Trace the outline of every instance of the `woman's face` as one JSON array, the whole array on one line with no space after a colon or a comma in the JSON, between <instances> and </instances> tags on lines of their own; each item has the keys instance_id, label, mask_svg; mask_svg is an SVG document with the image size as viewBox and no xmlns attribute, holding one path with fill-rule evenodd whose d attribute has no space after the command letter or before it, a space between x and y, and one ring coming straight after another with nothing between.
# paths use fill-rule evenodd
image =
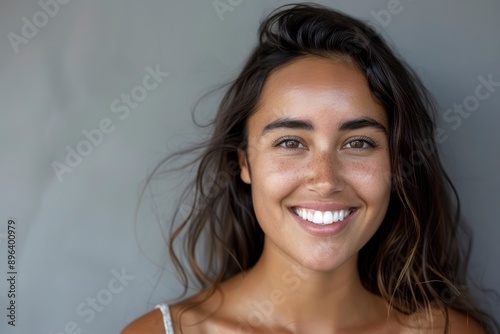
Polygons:
<instances>
[{"instance_id":1,"label":"woman's face","mask_svg":"<svg viewBox=\"0 0 500 334\"><path fill-rule=\"evenodd\" d=\"M239 152L242 180L251 185L255 214L265 234L265 252L274 252L314 270L330 272L350 260L355 261L357 253L373 235L380 225L386 213L390 195L390 184L387 177L390 173L390 158L388 140L388 121L385 109L372 98L365 76L352 65L345 61L315 57L305 57L283 66L272 73L266 81L257 110L248 120L248 152Z\"/></svg>"}]
</instances>

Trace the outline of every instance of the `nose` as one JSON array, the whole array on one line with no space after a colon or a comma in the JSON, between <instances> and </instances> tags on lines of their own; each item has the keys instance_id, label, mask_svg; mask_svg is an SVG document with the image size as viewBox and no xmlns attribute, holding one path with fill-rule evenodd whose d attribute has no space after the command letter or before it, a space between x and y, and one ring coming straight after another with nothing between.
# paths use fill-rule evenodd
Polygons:
<instances>
[{"instance_id":1,"label":"nose","mask_svg":"<svg viewBox=\"0 0 500 334\"><path fill-rule=\"evenodd\" d=\"M307 187L310 191L313 191L324 197L326 197L336 192L340 191L344 188L345 184L342 174L342 165L335 153L331 152L320 152L310 161L309 168L310 173L308 174Z\"/></svg>"}]
</instances>

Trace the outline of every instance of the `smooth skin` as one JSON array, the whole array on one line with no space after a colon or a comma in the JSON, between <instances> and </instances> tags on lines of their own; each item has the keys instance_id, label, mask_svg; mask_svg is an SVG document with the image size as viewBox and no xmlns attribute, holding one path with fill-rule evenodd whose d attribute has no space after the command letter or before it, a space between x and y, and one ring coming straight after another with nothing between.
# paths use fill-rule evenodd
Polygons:
<instances>
[{"instance_id":1,"label":"smooth skin","mask_svg":"<svg viewBox=\"0 0 500 334\"><path fill-rule=\"evenodd\" d=\"M200 305L184 313L182 320L182 333L443 333L444 320L436 311L432 331L429 323L406 317L390 309L386 301L363 288L356 265L358 253L379 227L387 210L390 193L390 156L388 138L389 125L385 110L371 95L366 77L348 60L336 58L328 59L310 56L298 59L274 71L266 81L257 110L248 120L248 150L239 152L242 181L251 185L255 214L265 234L264 250L255 267L222 283L217 292ZM319 230L296 215L296 208L316 209L322 211L346 208L352 212L340 229L328 231ZM132 323L124 330L123 334L146 333L164 333L161 312L155 310ZM458 312L450 310L451 333L484 333L475 322ZM180 306L206 297L205 291L171 308L176 332L181 331L178 319ZM421 324L429 329L419 331L405 326L401 323Z\"/></svg>"}]
</instances>

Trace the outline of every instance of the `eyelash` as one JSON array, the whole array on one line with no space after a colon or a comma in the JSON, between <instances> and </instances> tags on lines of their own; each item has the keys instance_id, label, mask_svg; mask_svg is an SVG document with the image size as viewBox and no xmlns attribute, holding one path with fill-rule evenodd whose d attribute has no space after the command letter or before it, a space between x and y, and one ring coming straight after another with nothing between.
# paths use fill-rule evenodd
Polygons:
<instances>
[{"instance_id":1,"label":"eyelash","mask_svg":"<svg viewBox=\"0 0 500 334\"><path fill-rule=\"evenodd\" d=\"M358 137L352 138L343 146L345 146L354 142L359 141L365 143L369 145L369 147L365 148L353 148L351 149L360 150L371 149L376 147L380 144L374 140L368 137L362 136Z\"/></svg>"},{"instance_id":2,"label":"eyelash","mask_svg":"<svg viewBox=\"0 0 500 334\"><path fill-rule=\"evenodd\" d=\"M303 148L289 148L283 145L284 143L289 142L295 142L300 145L305 146L298 137L284 137L279 139L272 145L276 147L280 146L284 149L289 151L293 151L298 150Z\"/></svg>"},{"instance_id":3,"label":"eyelash","mask_svg":"<svg viewBox=\"0 0 500 334\"><path fill-rule=\"evenodd\" d=\"M362 142L368 144L369 147L361 148L353 148L351 149L357 150L361 150L372 149L378 146L380 144L374 140L368 137L362 136L358 136L360 137L351 138L344 146L345 148L345 146L357 141ZM303 148L289 148L283 145L284 143L291 142L295 142L299 144L300 145L305 146L298 137L284 137L279 139L272 145L276 147L280 146L284 149L290 151L298 150Z\"/></svg>"}]
</instances>

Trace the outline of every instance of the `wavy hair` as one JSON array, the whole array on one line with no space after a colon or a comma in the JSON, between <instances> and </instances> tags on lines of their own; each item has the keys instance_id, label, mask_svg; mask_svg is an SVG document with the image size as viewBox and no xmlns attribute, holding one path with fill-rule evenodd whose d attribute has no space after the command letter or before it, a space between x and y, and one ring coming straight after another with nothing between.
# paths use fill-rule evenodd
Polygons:
<instances>
[{"instance_id":1,"label":"wavy hair","mask_svg":"<svg viewBox=\"0 0 500 334\"><path fill-rule=\"evenodd\" d=\"M186 154L197 153L196 157L182 167L193 166L197 169L196 177L183 194L181 201L190 201L191 205L185 211L178 205L173 221L181 221L178 226L172 226L169 242L170 254L187 292L189 282L186 264L202 288L209 288L209 295L213 294L220 283L238 273L253 267L263 251L264 235L254 214L250 186L240 181L237 151L246 148L247 135L246 127L247 119L255 112L265 81L274 70L301 57L310 56L339 59L348 59L365 75L374 98L385 108L390 124L389 139L392 174L386 176L393 186L388 211L379 229L359 253L358 268L361 281L367 290L384 298L393 308L406 315L429 313L438 308L448 320L448 309L452 308L470 315L488 329L494 325L492 318L477 309L465 290L465 265L468 252L461 250L458 241L459 203L456 191L444 171L437 155L433 120L435 108L431 97L417 76L388 46L373 28L359 20L320 5L308 4L285 5L272 12L260 25L258 43L238 76L230 85L211 124L212 134L206 142L176 153L163 160L150 175L148 181L174 158ZM181 261L176 244L180 240L187 261ZM445 333L449 326L447 319Z\"/></svg>"}]
</instances>

